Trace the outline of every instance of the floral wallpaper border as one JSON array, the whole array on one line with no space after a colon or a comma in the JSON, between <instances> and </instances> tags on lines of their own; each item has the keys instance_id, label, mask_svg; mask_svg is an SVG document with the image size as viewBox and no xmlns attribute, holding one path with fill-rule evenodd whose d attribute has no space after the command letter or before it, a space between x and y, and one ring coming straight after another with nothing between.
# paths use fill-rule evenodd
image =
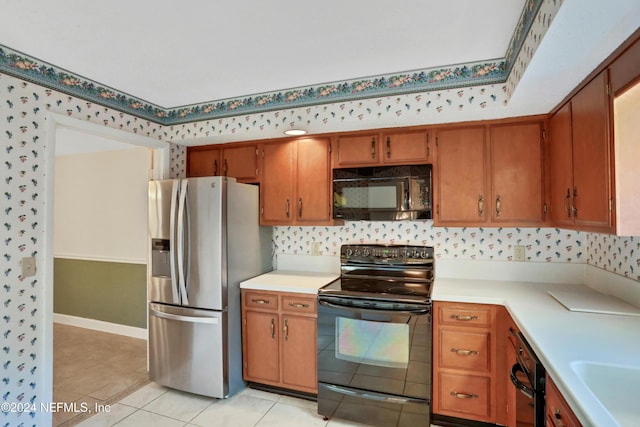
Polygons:
<instances>
[{"instance_id":1,"label":"floral wallpaper border","mask_svg":"<svg viewBox=\"0 0 640 427\"><path fill-rule=\"evenodd\" d=\"M232 98L173 108L165 108L148 102L42 61L0 44L0 72L25 80L160 124L169 125L253 113L386 96L500 83L506 82L533 25L539 9L545 1L552 1L554 5L562 0L527 0L506 54L506 58L404 72L289 89L258 94L241 98ZM540 32L536 30L536 39L541 36ZM520 68L529 63L519 62ZM543 35L547 29L543 26Z\"/></svg>"}]
</instances>

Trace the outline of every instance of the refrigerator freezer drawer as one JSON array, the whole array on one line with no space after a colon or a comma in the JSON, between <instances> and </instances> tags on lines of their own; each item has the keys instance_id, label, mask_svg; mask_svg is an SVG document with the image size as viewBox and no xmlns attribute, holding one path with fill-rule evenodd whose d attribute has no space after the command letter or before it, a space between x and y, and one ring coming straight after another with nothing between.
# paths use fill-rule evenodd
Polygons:
<instances>
[{"instance_id":1,"label":"refrigerator freezer drawer","mask_svg":"<svg viewBox=\"0 0 640 427\"><path fill-rule=\"evenodd\" d=\"M183 308L150 303L149 308L149 346L150 380L175 389L222 399L228 395L228 380L223 350L226 346L224 332L227 322L227 313L212 311Z\"/></svg>"}]
</instances>

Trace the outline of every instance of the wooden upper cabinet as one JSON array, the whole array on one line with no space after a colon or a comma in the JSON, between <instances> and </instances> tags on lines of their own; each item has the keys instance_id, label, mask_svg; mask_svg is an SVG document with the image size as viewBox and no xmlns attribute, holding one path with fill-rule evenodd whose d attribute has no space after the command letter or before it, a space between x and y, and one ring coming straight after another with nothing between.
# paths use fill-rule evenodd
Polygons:
<instances>
[{"instance_id":1,"label":"wooden upper cabinet","mask_svg":"<svg viewBox=\"0 0 640 427\"><path fill-rule=\"evenodd\" d=\"M415 163L420 164L431 163L431 157L430 136L427 131L418 131L414 132L394 133L383 134L381 139L382 147L382 163L406 164Z\"/></svg>"},{"instance_id":2,"label":"wooden upper cabinet","mask_svg":"<svg viewBox=\"0 0 640 427\"><path fill-rule=\"evenodd\" d=\"M266 142L263 147L263 172L264 178L261 184L261 211L260 222L264 225L276 225L289 224L293 222L294 208L293 178L294 152L295 144L292 140L284 142Z\"/></svg>"},{"instance_id":3,"label":"wooden upper cabinet","mask_svg":"<svg viewBox=\"0 0 640 427\"><path fill-rule=\"evenodd\" d=\"M552 225L563 226L573 226L573 159L571 113L571 103L567 103L550 118L549 123L549 166L550 196L549 217Z\"/></svg>"},{"instance_id":4,"label":"wooden upper cabinet","mask_svg":"<svg viewBox=\"0 0 640 427\"><path fill-rule=\"evenodd\" d=\"M475 226L504 224L515 225L541 225L544 221L544 184L542 120L533 120L491 125L436 130L436 163L434 179L435 210L434 223L438 226Z\"/></svg>"},{"instance_id":5,"label":"wooden upper cabinet","mask_svg":"<svg viewBox=\"0 0 640 427\"><path fill-rule=\"evenodd\" d=\"M330 140L326 138L305 138L297 141L296 186L296 223L327 223L331 221L331 180L330 157Z\"/></svg>"},{"instance_id":6,"label":"wooden upper cabinet","mask_svg":"<svg viewBox=\"0 0 640 427\"><path fill-rule=\"evenodd\" d=\"M579 229L592 231L613 232L614 228L611 163L611 147L609 131L610 103L607 85L607 74L606 70L596 77L573 97L571 101L572 116L573 176L574 180L573 193L574 223Z\"/></svg>"},{"instance_id":7,"label":"wooden upper cabinet","mask_svg":"<svg viewBox=\"0 0 640 427\"><path fill-rule=\"evenodd\" d=\"M318 224L327 224L331 222L330 162L329 153L330 142L329 138L302 138L302 139L264 143L263 154L263 175L261 191L261 224L268 225L301 224L309 223Z\"/></svg>"},{"instance_id":8,"label":"wooden upper cabinet","mask_svg":"<svg viewBox=\"0 0 640 427\"><path fill-rule=\"evenodd\" d=\"M220 159L220 155L221 151L220 147L187 147L187 177L217 176L221 174Z\"/></svg>"},{"instance_id":9,"label":"wooden upper cabinet","mask_svg":"<svg viewBox=\"0 0 640 427\"><path fill-rule=\"evenodd\" d=\"M543 125L541 121L490 126L490 153L491 157L490 168L492 195L491 221L495 223L540 225L545 220L544 207L543 145Z\"/></svg>"},{"instance_id":10,"label":"wooden upper cabinet","mask_svg":"<svg viewBox=\"0 0 640 427\"><path fill-rule=\"evenodd\" d=\"M222 175L236 178L239 182L252 183L259 182L259 144L234 144L227 146L222 145Z\"/></svg>"},{"instance_id":11,"label":"wooden upper cabinet","mask_svg":"<svg viewBox=\"0 0 640 427\"><path fill-rule=\"evenodd\" d=\"M382 134L373 133L337 136L335 147L335 153L333 159L333 167L338 168L385 165L420 164L431 163L431 151L429 130L408 130L395 132L386 132Z\"/></svg>"},{"instance_id":12,"label":"wooden upper cabinet","mask_svg":"<svg viewBox=\"0 0 640 427\"><path fill-rule=\"evenodd\" d=\"M485 142L485 126L472 127L437 130L436 135L437 152L434 179L434 202L436 206L434 220L435 225L451 225L484 224L489 217L489 208L487 187L485 177L487 154L487 146Z\"/></svg>"},{"instance_id":13,"label":"wooden upper cabinet","mask_svg":"<svg viewBox=\"0 0 640 427\"><path fill-rule=\"evenodd\" d=\"M352 135L338 136L335 147L334 167L339 168L345 167L370 166L380 163L380 159L379 134L359 134L357 135Z\"/></svg>"}]
</instances>

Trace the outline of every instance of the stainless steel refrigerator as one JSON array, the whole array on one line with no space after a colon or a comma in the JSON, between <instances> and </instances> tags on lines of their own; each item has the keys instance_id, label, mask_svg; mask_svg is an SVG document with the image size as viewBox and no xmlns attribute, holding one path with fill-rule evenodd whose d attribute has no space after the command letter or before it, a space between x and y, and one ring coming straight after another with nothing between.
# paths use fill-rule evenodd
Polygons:
<instances>
[{"instance_id":1,"label":"stainless steel refrigerator","mask_svg":"<svg viewBox=\"0 0 640 427\"><path fill-rule=\"evenodd\" d=\"M175 389L218 398L231 396L243 387L242 370L241 321L239 282L271 270L271 227L259 227L259 199L257 186L237 183L234 178L218 177L189 178L191 179L149 181L148 221L149 233L148 290L149 375L152 381Z\"/></svg>"}]
</instances>

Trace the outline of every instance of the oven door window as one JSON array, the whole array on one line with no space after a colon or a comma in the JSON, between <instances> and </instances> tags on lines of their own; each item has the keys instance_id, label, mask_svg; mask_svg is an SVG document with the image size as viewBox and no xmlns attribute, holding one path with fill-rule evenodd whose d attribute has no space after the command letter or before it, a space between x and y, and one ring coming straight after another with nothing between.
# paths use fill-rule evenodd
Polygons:
<instances>
[{"instance_id":1,"label":"oven door window","mask_svg":"<svg viewBox=\"0 0 640 427\"><path fill-rule=\"evenodd\" d=\"M338 317L336 322L335 335L335 358L367 365L405 369L409 366L409 324L385 323L365 320Z\"/></svg>"}]
</instances>

